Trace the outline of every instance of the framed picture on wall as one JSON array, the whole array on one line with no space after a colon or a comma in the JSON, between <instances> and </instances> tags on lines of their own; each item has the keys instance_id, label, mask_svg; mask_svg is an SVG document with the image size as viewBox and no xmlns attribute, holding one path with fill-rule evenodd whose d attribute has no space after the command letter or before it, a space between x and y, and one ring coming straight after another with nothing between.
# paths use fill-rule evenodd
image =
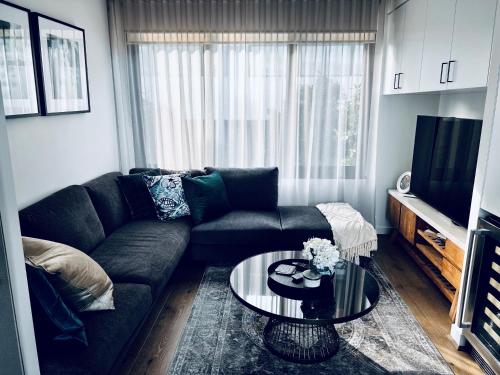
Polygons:
<instances>
[{"instance_id":1,"label":"framed picture on wall","mask_svg":"<svg viewBox=\"0 0 500 375\"><path fill-rule=\"evenodd\" d=\"M0 87L6 118L38 115L39 111L34 61L31 40L29 18L29 10L7 2L0 0Z\"/></svg>"},{"instance_id":2,"label":"framed picture on wall","mask_svg":"<svg viewBox=\"0 0 500 375\"><path fill-rule=\"evenodd\" d=\"M40 102L43 115L49 115L90 112L90 105L86 56L85 33L83 29L37 13L31 13L31 25L34 38L35 54L37 62L37 71L41 88Z\"/></svg>"}]
</instances>

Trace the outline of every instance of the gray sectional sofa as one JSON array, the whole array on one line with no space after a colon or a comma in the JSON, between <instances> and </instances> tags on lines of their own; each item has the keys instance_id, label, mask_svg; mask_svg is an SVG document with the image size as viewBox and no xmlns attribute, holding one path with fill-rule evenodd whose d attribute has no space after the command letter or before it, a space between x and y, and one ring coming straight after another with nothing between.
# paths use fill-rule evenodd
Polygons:
<instances>
[{"instance_id":1,"label":"gray sectional sofa","mask_svg":"<svg viewBox=\"0 0 500 375\"><path fill-rule=\"evenodd\" d=\"M313 236L332 239L332 232L327 221L315 207L277 207L277 170L264 169L254 170L221 170L233 211L214 220L193 226L188 217L165 222L154 220L131 220L130 213L117 181L118 172L108 173L83 185L68 186L19 212L22 235L64 243L84 251L102 266L114 283L115 310L82 313L78 315L85 325L89 343L88 347L58 346L37 336L41 374L106 374L118 370L129 347L182 258L187 262L232 263L256 253L280 249L301 249L303 241ZM36 331L43 330L36 316L39 312L33 307L33 311ZM130 173L139 173L144 169L133 169Z\"/></svg>"}]
</instances>

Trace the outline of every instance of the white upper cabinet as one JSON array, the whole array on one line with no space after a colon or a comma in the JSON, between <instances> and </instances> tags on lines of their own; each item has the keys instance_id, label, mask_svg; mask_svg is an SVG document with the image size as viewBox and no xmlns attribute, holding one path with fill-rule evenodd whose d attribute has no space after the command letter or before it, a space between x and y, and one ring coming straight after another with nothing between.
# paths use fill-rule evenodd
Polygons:
<instances>
[{"instance_id":1,"label":"white upper cabinet","mask_svg":"<svg viewBox=\"0 0 500 375\"><path fill-rule=\"evenodd\" d=\"M403 46L403 40L405 17L405 11L404 7L399 7L387 16L387 30L388 30L386 42L386 55L385 76L384 93L386 94L395 93L398 89L398 81L401 65Z\"/></svg>"},{"instance_id":2,"label":"white upper cabinet","mask_svg":"<svg viewBox=\"0 0 500 375\"><path fill-rule=\"evenodd\" d=\"M425 11L428 0L412 0L397 8L390 13L387 18L387 36L384 94L411 92L418 90L419 86L421 60L424 37L424 30L421 24L423 19L425 19Z\"/></svg>"},{"instance_id":3,"label":"white upper cabinet","mask_svg":"<svg viewBox=\"0 0 500 375\"><path fill-rule=\"evenodd\" d=\"M495 24L495 15L497 0L409 0L387 15L386 60L384 94L393 94L477 88L486 86L489 66L493 31Z\"/></svg>"},{"instance_id":4,"label":"white upper cabinet","mask_svg":"<svg viewBox=\"0 0 500 375\"><path fill-rule=\"evenodd\" d=\"M426 16L427 0L411 0L401 8L405 8L405 19L403 39L402 44L401 65L398 80L398 88L401 93L414 92L419 90L423 46L425 33L422 23Z\"/></svg>"},{"instance_id":5,"label":"white upper cabinet","mask_svg":"<svg viewBox=\"0 0 500 375\"><path fill-rule=\"evenodd\" d=\"M448 83L447 87L450 89L457 89L483 87L487 86L487 79L495 18L496 6L497 0L483 0L479 1L463 0L457 0L455 14L455 18L453 34L453 39L448 70Z\"/></svg>"},{"instance_id":6,"label":"white upper cabinet","mask_svg":"<svg viewBox=\"0 0 500 375\"><path fill-rule=\"evenodd\" d=\"M425 23L425 36L423 49L421 73L420 86L420 91L437 91L446 89L446 76L448 69L447 65L450 59L450 55L453 36L453 30L455 6L456 0L428 0Z\"/></svg>"}]
</instances>

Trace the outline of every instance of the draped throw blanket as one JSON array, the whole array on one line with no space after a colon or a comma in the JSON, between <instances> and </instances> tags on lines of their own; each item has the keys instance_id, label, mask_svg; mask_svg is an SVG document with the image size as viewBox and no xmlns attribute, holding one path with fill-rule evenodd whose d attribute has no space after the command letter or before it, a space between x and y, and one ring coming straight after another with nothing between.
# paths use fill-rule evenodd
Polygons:
<instances>
[{"instance_id":1,"label":"draped throw blanket","mask_svg":"<svg viewBox=\"0 0 500 375\"><path fill-rule=\"evenodd\" d=\"M341 257L359 265L359 256L370 257L371 252L377 249L377 235L373 226L363 218L361 214L350 206L348 203L323 203L316 206L325 217L329 223L332 229L334 239L336 244L340 249Z\"/></svg>"}]
</instances>

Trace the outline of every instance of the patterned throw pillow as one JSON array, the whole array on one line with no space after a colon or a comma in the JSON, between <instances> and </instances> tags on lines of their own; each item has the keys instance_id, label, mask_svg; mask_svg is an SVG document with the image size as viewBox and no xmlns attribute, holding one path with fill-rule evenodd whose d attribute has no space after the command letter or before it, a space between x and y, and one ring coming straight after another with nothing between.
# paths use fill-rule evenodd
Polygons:
<instances>
[{"instance_id":1,"label":"patterned throw pillow","mask_svg":"<svg viewBox=\"0 0 500 375\"><path fill-rule=\"evenodd\" d=\"M143 175L143 179L150 193L156 208L158 218L163 221L166 221L181 217L190 215L189 207L186 201L182 184L181 175L176 174L174 175L150 176Z\"/></svg>"}]
</instances>

